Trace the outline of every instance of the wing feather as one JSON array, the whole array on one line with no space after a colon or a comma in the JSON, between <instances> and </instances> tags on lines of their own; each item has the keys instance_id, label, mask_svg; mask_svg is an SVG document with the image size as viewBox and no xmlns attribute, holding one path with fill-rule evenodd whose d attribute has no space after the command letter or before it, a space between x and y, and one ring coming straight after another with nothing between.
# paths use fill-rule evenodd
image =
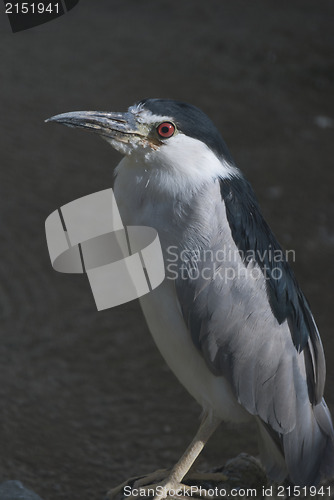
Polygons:
<instances>
[{"instance_id":1,"label":"wing feather","mask_svg":"<svg viewBox=\"0 0 334 500\"><path fill-rule=\"evenodd\" d=\"M258 415L278 432L287 432L295 426L296 405L299 398L317 405L322 399L325 376L325 363L321 340L307 301L301 291L286 259L271 261L269 250L283 252L261 214L250 185L241 177L236 180L220 180L210 192L210 206L203 207L202 214L196 215L207 235L205 242L198 245L198 257L195 264L190 258L187 264L189 272L195 265L197 278L184 278L176 280L176 288L183 315L194 343L204 357L209 368L214 374L225 376L230 382L240 403L253 414ZM215 255L223 250L228 256L227 247L234 250L238 257L215 260ZM232 270L238 279L228 279L228 274ZM280 278L274 272L278 265ZM198 199L197 212L202 204Z\"/></svg>"}]
</instances>

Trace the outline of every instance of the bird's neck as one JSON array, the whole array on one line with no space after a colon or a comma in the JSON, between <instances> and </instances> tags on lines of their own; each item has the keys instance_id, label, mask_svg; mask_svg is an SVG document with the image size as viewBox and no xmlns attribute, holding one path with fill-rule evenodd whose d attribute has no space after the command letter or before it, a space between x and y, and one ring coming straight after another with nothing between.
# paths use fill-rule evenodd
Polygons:
<instances>
[{"instance_id":1,"label":"bird's neck","mask_svg":"<svg viewBox=\"0 0 334 500\"><path fill-rule=\"evenodd\" d=\"M170 223L175 224L177 221L178 214L188 212L199 192L200 192L215 181L212 177L199 183L193 183L182 175L176 175L172 172L165 170L152 168L148 165L144 165L130 161L125 157L120 163L117 168L114 188L115 194L122 218L124 224L151 225L154 227L159 223Z\"/></svg>"},{"instance_id":2,"label":"bird's neck","mask_svg":"<svg viewBox=\"0 0 334 500\"><path fill-rule=\"evenodd\" d=\"M209 234L212 221L216 216L216 204L220 197L219 179L209 179L197 187L188 186L184 187L175 185L167 179L165 185L151 172L140 167L135 167L132 163L128 169L124 159L118 167L114 189L116 198L124 225L143 225L155 228L158 232L163 249L176 244L179 248L196 247L200 248L206 244L202 239L202 235Z\"/></svg>"}]
</instances>

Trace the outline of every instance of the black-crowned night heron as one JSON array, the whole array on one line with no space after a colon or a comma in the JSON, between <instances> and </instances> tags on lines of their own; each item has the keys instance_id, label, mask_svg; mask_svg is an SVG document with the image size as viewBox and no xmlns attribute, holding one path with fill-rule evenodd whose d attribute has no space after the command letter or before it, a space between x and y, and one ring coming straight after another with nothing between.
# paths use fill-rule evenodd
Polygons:
<instances>
[{"instance_id":1,"label":"black-crowned night heron","mask_svg":"<svg viewBox=\"0 0 334 500\"><path fill-rule=\"evenodd\" d=\"M115 194L124 225L151 226L158 231L164 254L166 278L158 288L139 300L156 344L172 371L202 407L204 417L197 435L180 460L162 483L167 491L180 483L220 421L242 422L255 418L259 431L260 456L269 476L280 483L286 479L299 486L317 484L322 478L334 476L334 436L330 414L323 398L325 375L325 362L321 340L308 303L298 285L284 253L262 216L251 187L235 165L218 131L208 117L196 107L177 101L161 99L146 99L129 108L128 112L74 112L58 115L49 119L70 126L88 129L99 134L124 156L116 169Z\"/></svg>"}]
</instances>

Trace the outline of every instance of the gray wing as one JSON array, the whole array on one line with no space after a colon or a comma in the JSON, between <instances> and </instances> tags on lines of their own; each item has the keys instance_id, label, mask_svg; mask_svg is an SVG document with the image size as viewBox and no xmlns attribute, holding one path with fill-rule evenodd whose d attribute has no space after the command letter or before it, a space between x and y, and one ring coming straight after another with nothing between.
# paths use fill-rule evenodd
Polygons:
<instances>
[{"instance_id":1,"label":"gray wing","mask_svg":"<svg viewBox=\"0 0 334 500\"><path fill-rule=\"evenodd\" d=\"M263 269L263 262L256 257L256 250L263 258L264 250L271 248L281 249L261 215L249 185L245 184L243 191L233 190L233 185L222 186L222 180L219 187L216 181L210 192L198 197L191 220L202 221L198 233L206 235L204 240L194 243L197 248L196 255L188 249L190 257L182 262L184 269L176 283L176 289L184 318L194 343L204 357L208 367L214 374L223 376L229 381L238 400L251 414L256 415L280 435L291 433L298 425L299 431L285 448L296 446L296 439L311 432L313 415L307 416L310 412L312 404L322 404L325 370L324 355L319 335L308 305L286 261L274 262L268 257L265 262L267 269ZM299 448L290 451L291 461L297 464L296 453L303 453ZM273 271L278 265L281 272L276 275ZM244 250L254 250L246 255Z\"/></svg>"}]
</instances>

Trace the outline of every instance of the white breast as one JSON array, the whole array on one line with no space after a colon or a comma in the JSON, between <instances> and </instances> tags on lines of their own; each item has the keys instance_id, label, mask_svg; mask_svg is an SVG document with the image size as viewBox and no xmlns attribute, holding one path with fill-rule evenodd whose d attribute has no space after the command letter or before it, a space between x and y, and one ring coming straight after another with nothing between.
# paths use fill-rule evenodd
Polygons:
<instances>
[{"instance_id":1,"label":"white breast","mask_svg":"<svg viewBox=\"0 0 334 500\"><path fill-rule=\"evenodd\" d=\"M226 421L245 421L250 416L237 402L224 378L215 376L208 368L202 356L193 343L183 318L178 300L176 295L174 281L167 279L156 289L140 299L141 306L151 333L159 350L170 368L188 391L204 409L209 409ZM158 231L163 250L175 244L180 229L175 224L175 200L161 193L157 194L154 188L150 183L150 172L146 172L142 167L129 164L128 159L124 158L119 166L114 189L115 195L124 225L145 225L153 227Z\"/></svg>"}]
</instances>

